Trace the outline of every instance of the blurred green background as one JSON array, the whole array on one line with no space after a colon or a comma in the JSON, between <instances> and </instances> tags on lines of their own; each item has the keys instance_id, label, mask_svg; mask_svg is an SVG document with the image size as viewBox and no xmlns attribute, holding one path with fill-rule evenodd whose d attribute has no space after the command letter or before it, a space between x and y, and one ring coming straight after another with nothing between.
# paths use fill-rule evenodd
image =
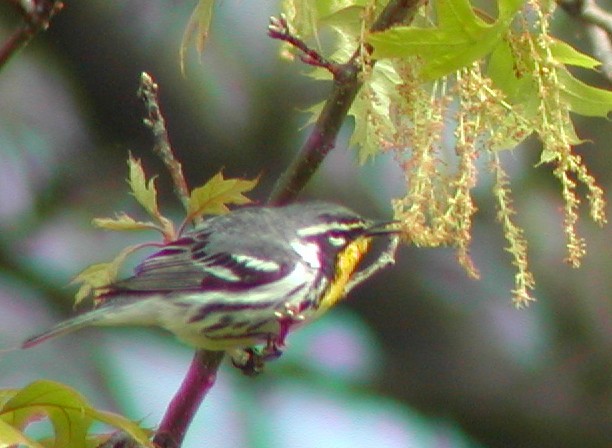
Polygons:
<instances>
[{"instance_id":1,"label":"blurred green background","mask_svg":"<svg viewBox=\"0 0 612 448\"><path fill-rule=\"evenodd\" d=\"M512 180L518 218L530 242L531 265L536 277L538 302L526 310L515 310L510 303L513 275L490 195L491 182L485 164L475 196L479 209L474 228L474 259L482 274L482 281L468 280L449 249L401 248L396 265L376 276L320 321L290 337L288 352L257 379L245 378L227 364L190 430L184 447L493 447L608 447L612 438L612 233L609 226L600 230L584 216L579 228L589 245L582 269L573 270L564 264L560 188L546 166L534 168L539 156L536 141L503 156ZM68 0L52 26L0 71L0 344L9 347L71 313L73 288L66 286L74 274L90 263L110 260L124 246L158 237L152 234L111 233L91 228L90 219L125 211L136 216L141 212L127 193L127 152L143 159L148 174L157 173L165 213L181 216L163 166L152 153L152 137L142 125L144 110L136 95L140 73L147 70L160 85L162 105L174 147L192 187L201 184L222 167L227 176L262 177L253 198L262 201L307 134L303 109L325 98L329 86L303 77L306 67L277 60L278 43L265 37L268 17L279 10L275 2L225 0L217 5L210 38L200 64L194 50L188 54L186 78L180 75L177 50L194 2L162 0ZM13 353L0 359L0 388L21 387L38 378L56 379L80 390L98 407L118 411L154 427L186 371L193 352L159 331L133 329L84 331L27 351ZM346 133L302 196L340 202L376 219L390 216L389 200L402 194L402 175L390 156L358 168ZM588 141L577 149L606 191L612 190L608 121L577 119L578 134ZM590 50L579 26L559 12L555 26L559 35L586 51ZM0 41L4 41L20 20L4 1L0 6ZM609 88L597 75L580 73L588 83Z\"/></svg>"}]
</instances>

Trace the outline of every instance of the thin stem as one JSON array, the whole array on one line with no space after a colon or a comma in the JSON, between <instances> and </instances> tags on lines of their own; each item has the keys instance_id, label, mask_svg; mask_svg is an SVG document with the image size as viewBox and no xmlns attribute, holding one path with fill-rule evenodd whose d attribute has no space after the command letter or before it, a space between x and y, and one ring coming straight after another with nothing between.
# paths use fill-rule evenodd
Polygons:
<instances>
[{"instance_id":1,"label":"thin stem","mask_svg":"<svg viewBox=\"0 0 612 448\"><path fill-rule=\"evenodd\" d=\"M188 211L188 201L190 196L188 187L184 177L181 163L175 157L169 139L164 117L161 112L158 96L159 87L148 73L144 72L141 74L140 85L138 91L138 95L144 101L148 117L143 120L145 125L152 130L154 138L154 151L161 159L167 167L173 181L175 193L183 205L186 211Z\"/></svg>"},{"instance_id":2,"label":"thin stem","mask_svg":"<svg viewBox=\"0 0 612 448\"><path fill-rule=\"evenodd\" d=\"M339 65L331 62L326 59L317 51L311 48L291 30L288 22L285 16L281 15L279 18L271 17L268 29L268 36L272 38L284 41L300 51L302 54L299 58L305 63L312 66L325 68L335 76Z\"/></svg>"}]
</instances>

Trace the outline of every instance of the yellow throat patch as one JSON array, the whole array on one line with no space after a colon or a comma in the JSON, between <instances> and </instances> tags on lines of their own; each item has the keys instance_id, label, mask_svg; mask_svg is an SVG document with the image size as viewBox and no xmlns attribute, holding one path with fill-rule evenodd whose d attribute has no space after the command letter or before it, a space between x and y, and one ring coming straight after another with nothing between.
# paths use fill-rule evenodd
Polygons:
<instances>
[{"instance_id":1,"label":"yellow throat patch","mask_svg":"<svg viewBox=\"0 0 612 448\"><path fill-rule=\"evenodd\" d=\"M337 259L336 270L334 279L324 294L320 302L319 312L325 312L345 296L345 288L352 275L355 271L360 261L369 249L372 237L361 237L350 243L342 252L338 254Z\"/></svg>"}]
</instances>

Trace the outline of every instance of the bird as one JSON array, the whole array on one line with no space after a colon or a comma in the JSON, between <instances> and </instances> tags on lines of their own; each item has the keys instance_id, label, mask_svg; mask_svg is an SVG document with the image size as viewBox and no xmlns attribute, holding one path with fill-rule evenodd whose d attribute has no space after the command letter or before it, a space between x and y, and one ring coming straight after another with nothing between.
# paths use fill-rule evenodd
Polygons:
<instances>
[{"instance_id":1,"label":"bird","mask_svg":"<svg viewBox=\"0 0 612 448\"><path fill-rule=\"evenodd\" d=\"M288 333L319 317L344 296L344 288L368 249L372 237L398 232L390 226L394 221L376 222L365 218L343 206L321 201L311 201L280 206L246 206L209 218L146 258L134 269L134 276L109 284L100 295L97 307L60 323L46 331L25 340L20 348L30 348L50 339L90 326L158 326L174 334L181 341L195 348L214 351L246 350L259 345L264 345L263 357L267 359L279 356ZM258 352L247 351L251 357Z\"/></svg>"}]
</instances>

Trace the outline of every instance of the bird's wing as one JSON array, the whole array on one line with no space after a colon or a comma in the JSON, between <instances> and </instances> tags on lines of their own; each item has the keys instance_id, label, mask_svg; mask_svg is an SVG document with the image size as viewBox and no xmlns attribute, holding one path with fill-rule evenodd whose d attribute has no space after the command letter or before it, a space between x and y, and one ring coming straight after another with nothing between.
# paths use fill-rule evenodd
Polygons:
<instances>
[{"instance_id":1,"label":"bird's wing","mask_svg":"<svg viewBox=\"0 0 612 448\"><path fill-rule=\"evenodd\" d=\"M125 292L168 292L182 290L246 289L276 280L294 268L295 259L279 241L273 239L262 241L252 237L246 238L226 238L221 242L216 232L194 232L177 240L145 259L136 269L133 277L117 282L110 286L110 294Z\"/></svg>"}]
</instances>

